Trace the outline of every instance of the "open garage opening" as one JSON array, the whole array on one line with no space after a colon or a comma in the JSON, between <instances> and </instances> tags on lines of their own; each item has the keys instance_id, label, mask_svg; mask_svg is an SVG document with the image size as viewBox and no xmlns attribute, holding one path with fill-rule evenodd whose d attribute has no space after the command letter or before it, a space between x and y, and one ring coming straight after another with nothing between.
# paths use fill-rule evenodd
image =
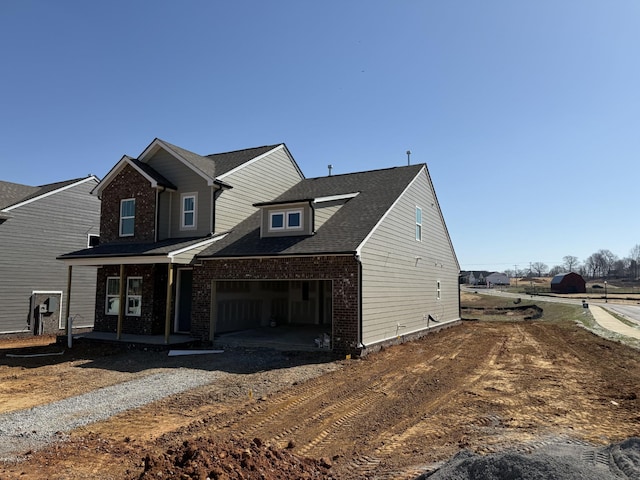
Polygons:
<instances>
[{"instance_id":1,"label":"open garage opening","mask_svg":"<svg viewBox=\"0 0 640 480\"><path fill-rule=\"evenodd\" d=\"M278 348L305 349L331 349L333 334L332 318L333 313L331 280L213 280L212 285L212 311L214 334L214 342L223 345L248 345Z\"/></svg>"}]
</instances>

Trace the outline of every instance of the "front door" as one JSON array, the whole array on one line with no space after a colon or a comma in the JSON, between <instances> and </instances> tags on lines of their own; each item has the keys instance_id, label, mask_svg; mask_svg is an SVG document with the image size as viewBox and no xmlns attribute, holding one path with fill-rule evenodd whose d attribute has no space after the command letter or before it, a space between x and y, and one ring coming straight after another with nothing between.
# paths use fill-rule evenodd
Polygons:
<instances>
[{"instance_id":1,"label":"front door","mask_svg":"<svg viewBox=\"0 0 640 480\"><path fill-rule=\"evenodd\" d=\"M193 277L191 269L178 269L177 290L176 321L175 331L182 333L189 333L191 330L191 317L192 295L192 281Z\"/></svg>"}]
</instances>

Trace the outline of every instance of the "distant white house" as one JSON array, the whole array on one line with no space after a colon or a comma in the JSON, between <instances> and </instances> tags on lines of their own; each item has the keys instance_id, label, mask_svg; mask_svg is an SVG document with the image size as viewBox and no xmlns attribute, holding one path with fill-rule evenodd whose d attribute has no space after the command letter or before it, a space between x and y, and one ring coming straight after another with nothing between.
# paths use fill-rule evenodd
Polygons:
<instances>
[{"instance_id":1,"label":"distant white house","mask_svg":"<svg viewBox=\"0 0 640 480\"><path fill-rule=\"evenodd\" d=\"M494 272L487 276L486 276L485 280L487 285L509 285L510 283L509 277L504 273Z\"/></svg>"}]
</instances>

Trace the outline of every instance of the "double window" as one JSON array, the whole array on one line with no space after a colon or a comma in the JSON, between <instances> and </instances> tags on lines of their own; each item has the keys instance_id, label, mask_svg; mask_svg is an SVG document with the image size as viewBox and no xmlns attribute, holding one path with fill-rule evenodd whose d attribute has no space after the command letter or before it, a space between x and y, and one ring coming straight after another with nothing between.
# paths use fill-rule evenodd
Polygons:
<instances>
[{"instance_id":1,"label":"double window","mask_svg":"<svg viewBox=\"0 0 640 480\"><path fill-rule=\"evenodd\" d=\"M303 226L302 219L302 209L293 209L295 210L281 211L273 211L269 213L269 230L273 231L284 230L301 230Z\"/></svg>"},{"instance_id":2,"label":"double window","mask_svg":"<svg viewBox=\"0 0 640 480\"><path fill-rule=\"evenodd\" d=\"M195 229L197 226L196 218L196 213L197 197L195 193L186 193L181 196L182 201L181 203L182 207L181 216L181 229Z\"/></svg>"},{"instance_id":3,"label":"double window","mask_svg":"<svg viewBox=\"0 0 640 480\"><path fill-rule=\"evenodd\" d=\"M132 316L141 316L142 286L142 277L127 277L125 305L126 305L125 315ZM106 306L105 310L107 315L119 315L120 301L119 293L120 287L120 277L108 277L106 287Z\"/></svg>"},{"instance_id":4,"label":"double window","mask_svg":"<svg viewBox=\"0 0 640 480\"><path fill-rule=\"evenodd\" d=\"M133 198L121 200L120 207L120 236L134 236L135 214L135 199Z\"/></svg>"},{"instance_id":5,"label":"double window","mask_svg":"<svg viewBox=\"0 0 640 480\"><path fill-rule=\"evenodd\" d=\"M436 285L436 299L439 300L441 299L441 285L440 280L437 280Z\"/></svg>"}]
</instances>

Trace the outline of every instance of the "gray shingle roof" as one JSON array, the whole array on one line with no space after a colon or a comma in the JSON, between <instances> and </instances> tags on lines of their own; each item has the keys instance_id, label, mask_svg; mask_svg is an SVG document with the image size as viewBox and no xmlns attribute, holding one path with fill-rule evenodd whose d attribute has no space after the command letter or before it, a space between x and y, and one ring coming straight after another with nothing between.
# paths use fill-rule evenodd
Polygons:
<instances>
[{"instance_id":1,"label":"gray shingle roof","mask_svg":"<svg viewBox=\"0 0 640 480\"><path fill-rule=\"evenodd\" d=\"M211 237L192 237L188 238L175 238L153 243L131 243L113 242L99 245L95 247L84 249L61 255L57 259L90 258L119 257L134 256L164 256L173 251L188 247L197 243Z\"/></svg>"},{"instance_id":2,"label":"gray shingle roof","mask_svg":"<svg viewBox=\"0 0 640 480\"><path fill-rule=\"evenodd\" d=\"M216 168L216 176L220 176L249 161L272 150L282 144L278 144L274 145L264 146L240 150L223 153L213 154L207 155L206 157L214 161Z\"/></svg>"},{"instance_id":3,"label":"gray shingle roof","mask_svg":"<svg viewBox=\"0 0 640 480\"><path fill-rule=\"evenodd\" d=\"M36 192L40 188L25 185L2 181L0 181L0 208L4 208L19 202L22 199Z\"/></svg>"},{"instance_id":4,"label":"gray shingle roof","mask_svg":"<svg viewBox=\"0 0 640 480\"><path fill-rule=\"evenodd\" d=\"M75 179L58 182L35 187L7 182L0 181L0 208L6 208L15 204L26 201L55 190L77 182L83 180L83 178Z\"/></svg>"},{"instance_id":5,"label":"gray shingle roof","mask_svg":"<svg viewBox=\"0 0 640 480\"><path fill-rule=\"evenodd\" d=\"M127 157L134 165L144 172L150 177L154 179L160 186L176 190L177 187L154 169L149 165L131 157Z\"/></svg>"},{"instance_id":6,"label":"gray shingle roof","mask_svg":"<svg viewBox=\"0 0 640 480\"><path fill-rule=\"evenodd\" d=\"M264 146L202 156L166 141L162 140L160 141L209 178L214 179L247 162L283 144Z\"/></svg>"},{"instance_id":7,"label":"gray shingle roof","mask_svg":"<svg viewBox=\"0 0 640 480\"><path fill-rule=\"evenodd\" d=\"M425 166L420 164L411 166L324 177L305 179L277 198L276 202L289 202L359 192L357 196L352 198L318 229L314 235L308 236L278 237L260 238L260 211L241 223L223 239L212 245L197 256L202 257L223 257L263 255L299 255L329 253L353 253L410 183Z\"/></svg>"}]
</instances>

